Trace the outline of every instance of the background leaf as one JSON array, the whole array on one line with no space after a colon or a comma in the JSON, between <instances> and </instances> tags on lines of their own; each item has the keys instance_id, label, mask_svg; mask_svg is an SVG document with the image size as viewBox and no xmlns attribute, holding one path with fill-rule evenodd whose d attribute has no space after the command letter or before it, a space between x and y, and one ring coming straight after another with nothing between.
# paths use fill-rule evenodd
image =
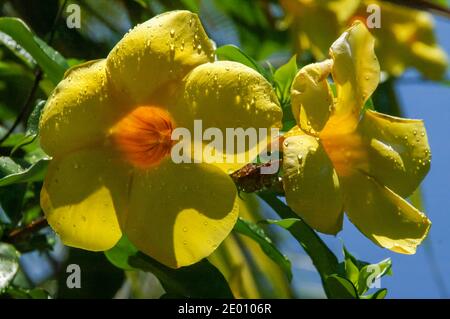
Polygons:
<instances>
[{"instance_id":1,"label":"background leaf","mask_svg":"<svg viewBox=\"0 0 450 319\"><path fill-rule=\"evenodd\" d=\"M7 287L14 277L17 272L19 268L19 254L13 246L5 243L0 243L0 292Z\"/></svg>"},{"instance_id":2,"label":"background leaf","mask_svg":"<svg viewBox=\"0 0 450 319\"><path fill-rule=\"evenodd\" d=\"M64 58L57 52L32 33L32 32L22 20L16 18L2 17L0 20L0 31L8 35L34 59L44 72L55 85L63 78L64 73L68 66ZM15 52L21 52L16 50Z\"/></svg>"},{"instance_id":3,"label":"background leaf","mask_svg":"<svg viewBox=\"0 0 450 319\"><path fill-rule=\"evenodd\" d=\"M329 298L340 299L358 299L358 295L356 289L352 283L347 279L334 274L327 277L325 283L328 293Z\"/></svg>"},{"instance_id":4,"label":"background leaf","mask_svg":"<svg viewBox=\"0 0 450 319\"><path fill-rule=\"evenodd\" d=\"M177 269L173 269L161 264L152 258L141 253L132 245L126 237L122 237L118 244L113 248L105 253L108 259L115 265L124 269L139 269L153 273L159 280L168 294L193 298L233 298L233 295L224 277L210 262L205 259L193 265Z\"/></svg>"},{"instance_id":5,"label":"background leaf","mask_svg":"<svg viewBox=\"0 0 450 319\"><path fill-rule=\"evenodd\" d=\"M241 218L239 218L236 223L234 229L237 232L241 234L249 237L256 241L267 256L271 258L274 262L278 264L285 274L290 282L292 278L291 263L287 257L283 255L273 243L271 239L267 236L263 229L256 224L246 221Z\"/></svg>"},{"instance_id":6,"label":"background leaf","mask_svg":"<svg viewBox=\"0 0 450 319\"><path fill-rule=\"evenodd\" d=\"M23 183L28 182L39 181L43 180L46 170L51 159L45 158L41 159L30 165L24 167L15 162L9 157L0 157L0 174L4 174L2 178L0 178L0 187L9 185L17 183Z\"/></svg>"}]
</instances>

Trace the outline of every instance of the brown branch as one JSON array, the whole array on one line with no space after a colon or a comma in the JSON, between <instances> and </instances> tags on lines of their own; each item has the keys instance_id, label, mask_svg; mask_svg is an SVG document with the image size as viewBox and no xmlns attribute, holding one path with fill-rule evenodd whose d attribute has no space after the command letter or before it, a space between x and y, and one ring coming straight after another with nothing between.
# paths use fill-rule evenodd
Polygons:
<instances>
[{"instance_id":1,"label":"brown branch","mask_svg":"<svg viewBox=\"0 0 450 319\"><path fill-rule=\"evenodd\" d=\"M29 224L23 227L14 229L7 234L5 239L3 240L6 242L11 243L15 243L24 239L28 236L35 233L49 225L45 217L42 217L38 219L33 221Z\"/></svg>"},{"instance_id":2,"label":"brown branch","mask_svg":"<svg viewBox=\"0 0 450 319\"><path fill-rule=\"evenodd\" d=\"M428 0L384 0L384 1L393 3L399 5L405 6L420 10L430 11L430 12L450 18L450 9L447 7L438 4Z\"/></svg>"},{"instance_id":3,"label":"brown branch","mask_svg":"<svg viewBox=\"0 0 450 319\"><path fill-rule=\"evenodd\" d=\"M264 167L268 167L274 164L274 162L267 162L269 163L256 164L250 163L246 165L240 169L230 174L230 176L236 185L239 191L247 193L251 193L263 190L271 190L277 193L284 193L283 186L281 181L281 177L279 177L278 173L270 174L262 174L261 169ZM279 166L280 162L281 164L281 160L277 160Z\"/></svg>"}]
</instances>

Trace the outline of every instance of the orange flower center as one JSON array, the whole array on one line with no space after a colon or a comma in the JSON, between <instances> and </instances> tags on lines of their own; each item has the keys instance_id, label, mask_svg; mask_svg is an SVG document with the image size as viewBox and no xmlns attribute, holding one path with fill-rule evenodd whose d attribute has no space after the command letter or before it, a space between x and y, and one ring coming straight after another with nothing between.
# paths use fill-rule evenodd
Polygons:
<instances>
[{"instance_id":1,"label":"orange flower center","mask_svg":"<svg viewBox=\"0 0 450 319\"><path fill-rule=\"evenodd\" d=\"M115 125L112 130L112 138L115 145L128 161L132 163L136 167L145 169L159 164L164 157L170 154L173 143L171 139L174 123L169 113L165 110L161 108L153 106L142 106L136 108Z\"/></svg>"},{"instance_id":2,"label":"orange flower center","mask_svg":"<svg viewBox=\"0 0 450 319\"><path fill-rule=\"evenodd\" d=\"M332 123L335 125L327 125L324 130L320 134L320 140L338 175L344 177L352 174L359 169L367 170L368 160L367 148L360 134L354 130L348 131L345 127L349 124L345 121L338 121L341 123Z\"/></svg>"},{"instance_id":3,"label":"orange flower center","mask_svg":"<svg viewBox=\"0 0 450 319\"><path fill-rule=\"evenodd\" d=\"M352 26L356 21L362 22L366 27L368 27L367 22L367 17L366 17L362 15L355 15L350 18L347 24L348 26Z\"/></svg>"}]
</instances>

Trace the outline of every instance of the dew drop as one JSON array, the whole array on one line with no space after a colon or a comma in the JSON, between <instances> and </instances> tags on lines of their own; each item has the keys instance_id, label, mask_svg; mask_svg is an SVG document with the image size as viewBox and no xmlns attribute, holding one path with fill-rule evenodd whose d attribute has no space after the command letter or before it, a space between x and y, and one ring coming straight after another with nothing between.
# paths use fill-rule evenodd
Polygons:
<instances>
[{"instance_id":1,"label":"dew drop","mask_svg":"<svg viewBox=\"0 0 450 319\"><path fill-rule=\"evenodd\" d=\"M173 38L175 35L175 31L176 30L172 29L170 31L170 36Z\"/></svg>"}]
</instances>

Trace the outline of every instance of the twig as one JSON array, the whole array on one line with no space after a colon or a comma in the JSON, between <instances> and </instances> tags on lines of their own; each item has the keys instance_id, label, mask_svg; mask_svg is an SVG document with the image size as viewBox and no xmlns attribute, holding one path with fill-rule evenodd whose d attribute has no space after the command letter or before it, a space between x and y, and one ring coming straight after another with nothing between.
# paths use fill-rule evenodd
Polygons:
<instances>
[{"instance_id":1,"label":"twig","mask_svg":"<svg viewBox=\"0 0 450 319\"><path fill-rule=\"evenodd\" d=\"M410 7L416 9L429 11L434 13L437 14L450 18L450 9L447 7L438 4L428 0L383 0L385 1L393 3L399 5Z\"/></svg>"},{"instance_id":2,"label":"twig","mask_svg":"<svg viewBox=\"0 0 450 319\"><path fill-rule=\"evenodd\" d=\"M49 225L45 217L42 217L38 219L33 221L29 224L25 226L20 228L14 229L10 232L9 233L4 240L6 242L10 243L14 243L19 241L27 236L37 232L42 229L48 226Z\"/></svg>"},{"instance_id":3,"label":"twig","mask_svg":"<svg viewBox=\"0 0 450 319\"><path fill-rule=\"evenodd\" d=\"M36 92L43 75L42 69L38 68L35 73L35 79L34 81L31 89L26 100L13 124L7 132L0 140L0 145L9 137L26 116L34 100L34 96Z\"/></svg>"},{"instance_id":4,"label":"twig","mask_svg":"<svg viewBox=\"0 0 450 319\"><path fill-rule=\"evenodd\" d=\"M257 164L250 163L246 165L240 169L230 174L230 176L236 185L239 191L247 193L251 193L263 190L267 190L269 189L277 193L284 193L283 186L280 178L277 172L270 174L263 174L261 171L262 168L268 167L272 165L280 165L281 160L277 160L276 162L272 162Z\"/></svg>"}]
</instances>

